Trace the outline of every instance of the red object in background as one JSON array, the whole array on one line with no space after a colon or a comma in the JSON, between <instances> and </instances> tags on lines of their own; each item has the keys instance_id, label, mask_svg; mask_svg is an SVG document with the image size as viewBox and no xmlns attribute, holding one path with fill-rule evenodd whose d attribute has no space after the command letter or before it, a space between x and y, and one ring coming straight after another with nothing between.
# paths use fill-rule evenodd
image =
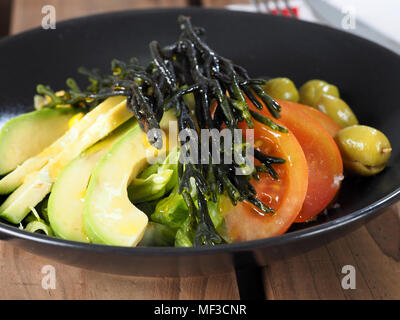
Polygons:
<instances>
[{"instance_id":1,"label":"red object in background","mask_svg":"<svg viewBox=\"0 0 400 320\"><path fill-rule=\"evenodd\" d=\"M293 16L292 15L288 8L284 8L279 10L282 12L283 16L289 17ZM298 17L298 7L291 7L292 10L296 17L297 19ZM271 9L271 14L276 15L280 14L277 9Z\"/></svg>"}]
</instances>

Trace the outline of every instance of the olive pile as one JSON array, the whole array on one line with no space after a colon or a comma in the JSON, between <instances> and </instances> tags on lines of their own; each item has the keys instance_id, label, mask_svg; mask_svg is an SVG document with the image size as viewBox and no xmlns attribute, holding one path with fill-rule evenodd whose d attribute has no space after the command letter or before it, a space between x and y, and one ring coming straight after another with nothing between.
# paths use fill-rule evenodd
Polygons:
<instances>
[{"instance_id":1,"label":"olive pile","mask_svg":"<svg viewBox=\"0 0 400 320\"><path fill-rule=\"evenodd\" d=\"M341 152L345 168L350 173L366 176L377 174L384 169L390 157L392 149L388 138L380 131L374 128L363 125L359 125L357 118L348 104L340 98L340 94L337 87L322 80L317 79L308 81L301 86L298 91L293 82L287 78L276 78L268 81L264 88L265 92L276 99L300 103L316 109L325 114L342 128L334 138Z\"/></svg>"}]
</instances>

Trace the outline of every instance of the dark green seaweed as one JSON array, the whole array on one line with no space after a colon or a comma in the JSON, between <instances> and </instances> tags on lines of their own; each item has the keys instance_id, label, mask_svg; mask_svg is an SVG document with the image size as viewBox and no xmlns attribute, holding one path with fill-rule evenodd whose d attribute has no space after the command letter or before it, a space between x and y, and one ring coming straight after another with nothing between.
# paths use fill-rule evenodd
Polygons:
<instances>
[{"instance_id":1,"label":"dark green seaweed","mask_svg":"<svg viewBox=\"0 0 400 320\"><path fill-rule=\"evenodd\" d=\"M262 110L264 104L273 118L279 118L281 107L274 99L265 93L262 86L266 81L262 79L251 79L244 68L219 55L208 46L200 37L204 33L204 29L193 27L189 17L179 16L178 22L181 32L176 43L161 48L158 42L152 41L149 46L152 61L147 65L142 67L134 57L128 63L114 59L111 64L112 74L101 74L98 69L90 70L80 67L79 72L87 76L90 84L84 91L71 79L66 80L68 88L63 95L58 95L48 87L41 85L37 88L38 94L49 96L50 102L44 107L53 107L66 104L89 110L105 98L117 95L127 96L127 106L137 119L143 131L148 132L152 129L158 129L164 111L173 109L177 117L179 132L203 129L217 129L226 128L232 132L238 128L238 123L244 121L250 129L254 126L254 120L262 123L282 133L288 130L276 123L270 118L249 109L246 98L253 103L256 108ZM221 141L210 137L209 163L203 164L200 160L187 163L178 163L179 191L183 197L189 212L189 217L185 227L189 233L194 235L193 244L197 246L204 245L214 245L223 242L222 238L218 235L208 213L207 201L216 202L217 194L226 194L234 205L239 201L247 201L268 214L275 213L272 208L264 204L257 198L256 191L250 182L252 178L259 178L259 172L266 172L275 179L280 178L272 166L284 163L284 159L268 156L258 150L254 150L254 158L263 163L247 175L237 175L235 169L243 167L243 163L238 163L234 155L238 153L238 147L233 140L231 149L223 150ZM232 164L215 164L211 162L212 147L218 146L222 157L228 153L232 155L233 160ZM182 151L181 155L195 154L200 155L200 150L190 150L201 146L188 146L181 140ZM195 120L184 98L188 94L193 94L195 103ZM162 136L148 136L150 143L159 149L162 145ZM194 185L196 193L195 201L191 194ZM247 154L243 150L239 152L244 158Z\"/></svg>"}]
</instances>

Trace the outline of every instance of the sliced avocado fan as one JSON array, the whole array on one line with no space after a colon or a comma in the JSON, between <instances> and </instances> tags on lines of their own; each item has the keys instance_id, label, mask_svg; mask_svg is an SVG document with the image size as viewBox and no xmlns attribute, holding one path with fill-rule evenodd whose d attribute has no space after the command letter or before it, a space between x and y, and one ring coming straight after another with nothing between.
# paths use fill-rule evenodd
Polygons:
<instances>
[{"instance_id":1,"label":"sliced avocado fan","mask_svg":"<svg viewBox=\"0 0 400 320\"><path fill-rule=\"evenodd\" d=\"M51 151L52 155L44 166L40 169L29 174L25 178L22 185L17 188L6 200L0 207L0 217L12 223L16 224L20 223L31 210L34 207L50 192L52 186L59 174L66 165L83 151L103 138L120 125L132 117L132 113L126 108L126 101L123 101L118 104L111 107L107 112L98 114L98 116L93 116L90 114L105 103L104 102L90 112L77 123L77 129L74 125L65 135L68 139L59 138L63 141L49 148L57 149L58 153ZM86 130L82 129L89 122ZM83 125L80 124L83 120Z\"/></svg>"},{"instance_id":2,"label":"sliced avocado fan","mask_svg":"<svg viewBox=\"0 0 400 320\"><path fill-rule=\"evenodd\" d=\"M6 122L0 131L0 151L1 155L0 162L0 175L3 175L15 169L26 160L39 153L66 132L68 128L68 121L80 110L76 109L63 107L63 108L44 109L23 114L13 118Z\"/></svg>"},{"instance_id":3,"label":"sliced avocado fan","mask_svg":"<svg viewBox=\"0 0 400 320\"><path fill-rule=\"evenodd\" d=\"M84 203L84 228L91 241L95 243L120 246L136 246L144 235L148 222L148 216L129 201L127 189L129 184L151 161L165 155L167 151L167 140L164 136L162 149L158 150L148 143L146 134L138 126L128 131L110 150L97 165L90 180ZM170 135L169 129L170 121L176 120L172 110L165 113L159 127ZM176 148L176 139L170 139L169 149Z\"/></svg>"},{"instance_id":4,"label":"sliced avocado fan","mask_svg":"<svg viewBox=\"0 0 400 320\"><path fill-rule=\"evenodd\" d=\"M65 148L65 146L75 140L101 116L109 111L124 100L124 98L119 96L117 97L113 97L106 100L84 116L77 124L72 127L63 135L49 146L35 156L28 159L14 170L0 180L0 194L9 194L23 184L28 175L37 171L46 165L50 159L54 158L58 154ZM36 128L38 132L43 130L43 128ZM44 111L45 109L39 111Z\"/></svg>"},{"instance_id":5,"label":"sliced avocado fan","mask_svg":"<svg viewBox=\"0 0 400 320\"><path fill-rule=\"evenodd\" d=\"M131 119L116 129L108 136L91 147L69 163L61 172L53 186L50 195L48 203L48 215L51 226L56 236L68 240L86 242L90 241L84 230L83 221L83 210L84 202L83 202L90 177L95 167L100 160L110 149L118 139L130 129L138 125L136 119Z\"/></svg>"}]
</instances>

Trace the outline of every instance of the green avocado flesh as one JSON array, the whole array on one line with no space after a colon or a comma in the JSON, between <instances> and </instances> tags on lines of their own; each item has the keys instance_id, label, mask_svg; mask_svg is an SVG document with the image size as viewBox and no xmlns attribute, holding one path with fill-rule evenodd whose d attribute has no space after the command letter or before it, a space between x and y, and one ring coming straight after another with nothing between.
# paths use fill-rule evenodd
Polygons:
<instances>
[{"instance_id":1,"label":"green avocado flesh","mask_svg":"<svg viewBox=\"0 0 400 320\"><path fill-rule=\"evenodd\" d=\"M2 128L0 132L0 164L0 175L3 175L15 169L19 165L29 158L36 155L66 132L68 128L68 122L79 110L71 108L55 108L53 109L44 109L20 115L8 121Z\"/></svg>"},{"instance_id":2,"label":"green avocado flesh","mask_svg":"<svg viewBox=\"0 0 400 320\"><path fill-rule=\"evenodd\" d=\"M87 114L74 126L69 129L62 137L41 153L40 159L48 157L43 167L36 168L26 174L23 178L22 183L6 200L0 207L0 217L12 223L17 224L21 222L32 209L34 207L46 197L59 174L67 165L72 160L85 150L108 135L112 131L132 117L132 115L126 107L126 102L122 98L117 99L109 98ZM32 161L36 167L35 160Z\"/></svg>"},{"instance_id":3,"label":"green avocado flesh","mask_svg":"<svg viewBox=\"0 0 400 320\"><path fill-rule=\"evenodd\" d=\"M88 113L75 125L71 128L63 135L49 146L36 155L28 159L0 180L0 194L9 194L15 190L24 183L28 176L34 173L44 167L48 163L50 159L55 158L67 145L81 137L83 133L93 124L95 123L98 118L102 117L118 104L124 101L124 97L114 97L106 100ZM35 131L41 130L38 126Z\"/></svg>"},{"instance_id":4,"label":"green avocado flesh","mask_svg":"<svg viewBox=\"0 0 400 320\"><path fill-rule=\"evenodd\" d=\"M119 246L136 246L142 238L148 224L148 216L129 201L127 189L129 184L142 170L148 166L149 159L153 160L166 154L165 141L162 149L158 151L147 143L147 135L137 126L128 131L111 149L102 159L96 167L90 180L84 203L84 228L91 242ZM161 129L166 131L172 113L168 112L164 116L160 124Z\"/></svg>"},{"instance_id":5,"label":"green avocado flesh","mask_svg":"<svg viewBox=\"0 0 400 320\"><path fill-rule=\"evenodd\" d=\"M48 204L48 215L52 229L57 236L64 239L85 242L89 242L89 239L84 230L83 219L83 212L84 202L83 202L90 177L95 167L100 160L110 149L119 138L130 129L137 125L136 120L131 119L111 133L110 135L87 150L69 163L61 172L52 188Z\"/></svg>"}]
</instances>

